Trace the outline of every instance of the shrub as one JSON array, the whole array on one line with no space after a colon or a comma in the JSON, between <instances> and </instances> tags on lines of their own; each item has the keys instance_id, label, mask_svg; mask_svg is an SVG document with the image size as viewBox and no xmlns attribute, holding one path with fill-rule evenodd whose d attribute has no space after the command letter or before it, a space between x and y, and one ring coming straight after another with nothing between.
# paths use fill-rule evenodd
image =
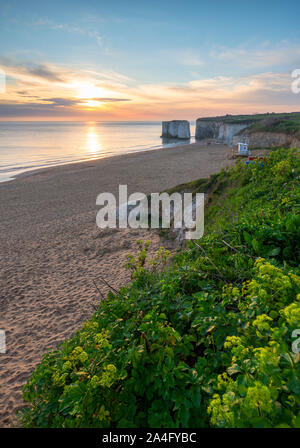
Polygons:
<instances>
[{"instance_id":1,"label":"shrub","mask_svg":"<svg viewBox=\"0 0 300 448\"><path fill-rule=\"evenodd\" d=\"M299 354L292 352L293 330L300 328L299 225L299 160L296 151L278 150L271 154L263 168L258 163L248 168L241 164L226 172L221 172L223 189L213 196L206 213L206 229L205 236L174 257L171 264L166 264L167 254L163 249L151 265L146 261L148 244L139 243L140 252L137 257L129 257L128 267L132 272L132 283L115 295L110 293L89 322L71 338L45 356L24 387L23 397L30 404L19 413L22 424L28 426L53 427L253 427L300 426L300 383ZM163 270L155 269L162 264Z\"/></svg>"}]
</instances>

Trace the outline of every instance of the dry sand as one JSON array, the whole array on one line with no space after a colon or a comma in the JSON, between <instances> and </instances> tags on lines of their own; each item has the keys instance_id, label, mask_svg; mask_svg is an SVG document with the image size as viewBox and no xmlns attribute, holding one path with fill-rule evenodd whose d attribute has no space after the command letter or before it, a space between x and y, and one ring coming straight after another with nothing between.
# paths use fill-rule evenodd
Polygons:
<instances>
[{"instance_id":1,"label":"dry sand","mask_svg":"<svg viewBox=\"0 0 300 448\"><path fill-rule=\"evenodd\" d=\"M43 354L71 335L91 316L99 302L99 294L93 282L100 274L116 289L129 280L128 272L124 268L127 253L136 251L136 238L152 239L152 251L157 250L161 243L156 232L136 230L109 230L101 231L96 227L95 219L98 208L95 203L97 195L102 192L117 193L119 184L127 184L129 193L136 191L146 193L157 192L197 178L207 177L234 162L227 159L231 151L226 145L196 144L124 155L37 171L10 182L0 184L0 329L6 330L7 354L0 354L0 426L8 426L15 422L15 411L22 406L21 388L39 362ZM109 290L98 281L100 287L105 294Z\"/></svg>"}]
</instances>

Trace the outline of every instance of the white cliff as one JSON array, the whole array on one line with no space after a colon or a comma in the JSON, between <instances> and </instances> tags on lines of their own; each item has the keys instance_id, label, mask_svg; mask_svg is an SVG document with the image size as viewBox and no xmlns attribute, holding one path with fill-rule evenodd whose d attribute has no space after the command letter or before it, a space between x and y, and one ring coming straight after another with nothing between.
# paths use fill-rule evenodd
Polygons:
<instances>
[{"instance_id":1,"label":"white cliff","mask_svg":"<svg viewBox=\"0 0 300 448\"><path fill-rule=\"evenodd\" d=\"M195 136L197 139L208 138L213 138L220 142L228 144L232 144L233 137L239 132L249 126L249 123L227 123L219 119L213 119L209 120L200 118L196 120L196 131Z\"/></svg>"},{"instance_id":2,"label":"white cliff","mask_svg":"<svg viewBox=\"0 0 300 448\"><path fill-rule=\"evenodd\" d=\"M222 123L219 129L219 134L217 138L220 141L227 144L232 144L233 142L233 138L237 133L246 128L250 125L246 124L236 124Z\"/></svg>"},{"instance_id":3,"label":"white cliff","mask_svg":"<svg viewBox=\"0 0 300 448\"><path fill-rule=\"evenodd\" d=\"M186 120L173 120L171 121L166 121L162 122L162 137L168 138L189 139L190 139L190 123Z\"/></svg>"},{"instance_id":4,"label":"white cliff","mask_svg":"<svg viewBox=\"0 0 300 448\"><path fill-rule=\"evenodd\" d=\"M231 145L235 145L244 141L249 145L249 148L267 148L283 146L295 146L300 147L300 141L297 134L293 134L289 132L280 132L280 129L287 129L284 125L286 120L295 120L295 113L287 114L283 116L279 114L270 114L255 114L251 116L238 116L230 115L207 118L198 118L196 121L196 128L195 135L196 139L211 138L223 143Z\"/></svg>"},{"instance_id":5,"label":"white cliff","mask_svg":"<svg viewBox=\"0 0 300 448\"><path fill-rule=\"evenodd\" d=\"M247 141L250 149L270 148L281 147L296 147L300 148L300 140L293 136L288 134L276 132L247 132L247 128L241 132L233 137L232 144L234 145L242 141Z\"/></svg>"}]
</instances>

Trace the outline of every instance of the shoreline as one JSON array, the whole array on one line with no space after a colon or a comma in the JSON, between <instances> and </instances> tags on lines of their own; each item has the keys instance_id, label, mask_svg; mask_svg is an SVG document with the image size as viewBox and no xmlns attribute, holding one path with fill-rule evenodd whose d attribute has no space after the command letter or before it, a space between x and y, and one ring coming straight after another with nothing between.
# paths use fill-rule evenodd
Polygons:
<instances>
[{"instance_id":1,"label":"shoreline","mask_svg":"<svg viewBox=\"0 0 300 448\"><path fill-rule=\"evenodd\" d=\"M15 412L24 405L21 395L22 387L41 360L42 355L73 334L93 313L100 299L95 283L105 296L109 288L101 281L102 277L117 290L130 280L130 276L124 267L128 253L136 253L136 239L151 240L150 255L157 251L162 244L157 231L144 229L98 229L96 225L96 196L102 192L110 192L118 196L119 184L128 184L128 194L135 192L149 193L163 191L182 183L209 176L227 165L233 165L234 161L228 159L230 148L223 144L193 144L138 152L83 162L41 169L0 184L1 199L0 204L0 328L6 332L7 354L1 354L0 373L0 427L6 427L15 422Z\"/></svg>"},{"instance_id":2,"label":"shoreline","mask_svg":"<svg viewBox=\"0 0 300 448\"><path fill-rule=\"evenodd\" d=\"M140 153L148 153L172 149L180 147L188 147L194 145L206 146L206 142L202 143L200 142L186 143L180 144L180 141L176 144L164 147L164 146L151 147L146 149L138 149L127 153L119 154L111 154L111 155L83 160L57 164L36 168L31 169L18 174L14 177L0 182L0 185L10 183L17 180L33 175L37 174L45 170L49 170L56 169L73 165L83 165L89 163L95 163L99 162L103 160L119 157L133 156Z\"/></svg>"}]
</instances>

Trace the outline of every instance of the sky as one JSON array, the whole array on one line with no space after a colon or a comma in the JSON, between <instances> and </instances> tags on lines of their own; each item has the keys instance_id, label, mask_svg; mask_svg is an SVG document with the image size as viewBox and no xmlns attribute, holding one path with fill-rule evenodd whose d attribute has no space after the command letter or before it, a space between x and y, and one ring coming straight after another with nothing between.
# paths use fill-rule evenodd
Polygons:
<instances>
[{"instance_id":1,"label":"sky","mask_svg":"<svg viewBox=\"0 0 300 448\"><path fill-rule=\"evenodd\" d=\"M15 120L122 121L180 119L194 120L199 117L242 113L299 111L300 96L291 91L292 71L300 68L300 33L299 20L300 6L298 1L241 1L113 0L53 0L49 2L30 0L0 0L0 116L0 121Z\"/></svg>"}]
</instances>

